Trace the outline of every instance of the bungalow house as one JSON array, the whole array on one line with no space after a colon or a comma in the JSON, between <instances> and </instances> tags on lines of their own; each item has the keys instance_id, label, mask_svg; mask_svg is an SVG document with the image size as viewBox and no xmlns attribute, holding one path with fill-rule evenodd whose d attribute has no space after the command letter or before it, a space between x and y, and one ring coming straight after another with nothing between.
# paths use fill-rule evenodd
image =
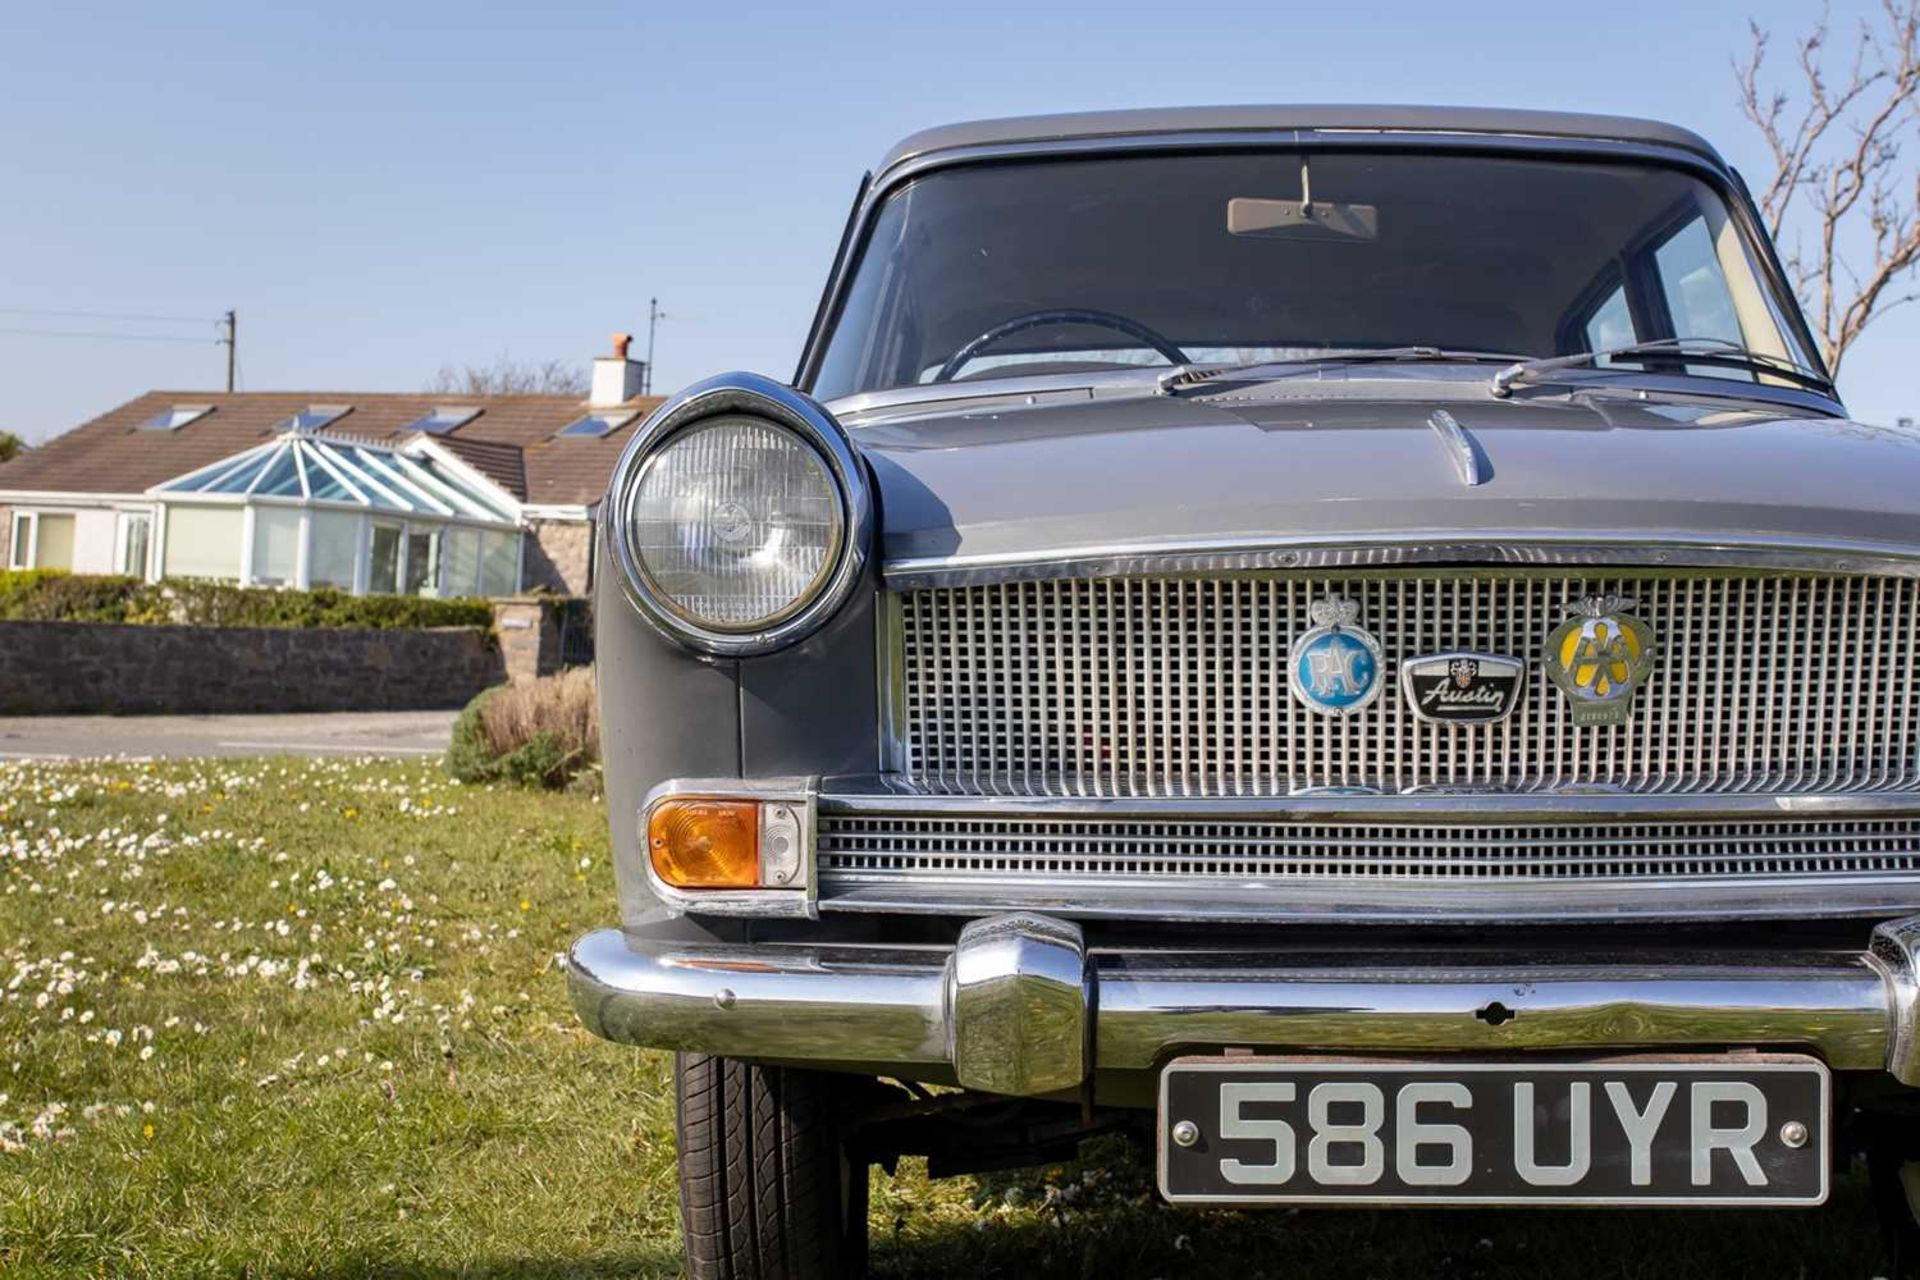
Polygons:
<instances>
[{"instance_id":1,"label":"bungalow house","mask_svg":"<svg viewBox=\"0 0 1920 1280\"><path fill-rule=\"evenodd\" d=\"M644 364L626 358L623 342L614 356L595 360L590 398L539 395L457 396L369 393L149 393L0 465L0 566L161 577L203 577L254 585L333 586L359 594L508 595L534 590L585 595L594 576L592 521L615 459L657 399L638 397Z\"/></svg>"}]
</instances>

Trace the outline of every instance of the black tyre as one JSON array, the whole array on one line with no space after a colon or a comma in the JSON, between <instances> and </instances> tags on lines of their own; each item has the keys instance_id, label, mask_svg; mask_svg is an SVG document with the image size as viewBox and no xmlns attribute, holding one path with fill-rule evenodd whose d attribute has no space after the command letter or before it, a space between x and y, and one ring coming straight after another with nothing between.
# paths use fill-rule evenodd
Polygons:
<instances>
[{"instance_id":1,"label":"black tyre","mask_svg":"<svg viewBox=\"0 0 1920 1280\"><path fill-rule=\"evenodd\" d=\"M1868 1150L1868 1163L1870 1194L1885 1244L1887 1274L1894 1280L1908 1280L1920 1273L1920 1165L1907 1158L1900 1147L1888 1143Z\"/></svg>"},{"instance_id":2,"label":"black tyre","mask_svg":"<svg viewBox=\"0 0 1920 1280\"><path fill-rule=\"evenodd\" d=\"M866 1266L868 1169L864 1161L850 1159L841 1138L839 1104L846 1095L845 1081L831 1075L767 1067L697 1054L679 1054L675 1074L680 1204L688 1274L696 1280L825 1280L862 1275Z\"/></svg>"}]
</instances>

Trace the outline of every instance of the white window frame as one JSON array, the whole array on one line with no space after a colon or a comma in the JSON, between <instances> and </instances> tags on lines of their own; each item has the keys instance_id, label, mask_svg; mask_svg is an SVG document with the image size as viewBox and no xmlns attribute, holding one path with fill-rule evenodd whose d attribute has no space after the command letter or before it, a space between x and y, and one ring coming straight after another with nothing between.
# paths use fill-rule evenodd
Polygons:
<instances>
[{"instance_id":1,"label":"white window frame","mask_svg":"<svg viewBox=\"0 0 1920 1280\"><path fill-rule=\"evenodd\" d=\"M145 560L137 575L144 581L153 581L155 576L155 550L158 533L158 522L155 512L149 508L117 508L113 561L116 573L126 574L126 561L131 525L137 520L144 520L147 525L147 548Z\"/></svg>"},{"instance_id":2,"label":"white window frame","mask_svg":"<svg viewBox=\"0 0 1920 1280\"><path fill-rule=\"evenodd\" d=\"M399 535L398 556L395 568L393 593L400 594L404 580L408 525L404 519L379 516L368 519L365 542L365 549L362 559L363 569L358 594L366 595L375 593L372 586L372 559L374 539L379 529L386 528L397 530Z\"/></svg>"},{"instance_id":3,"label":"white window frame","mask_svg":"<svg viewBox=\"0 0 1920 1280\"><path fill-rule=\"evenodd\" d=\"M78 537L80 508L59 506L41 506L26 509L14 508L14 537L9 541L8 562L10 568L36 569L40 547L41 523L47 517L64 517L74 521L75 537L74 549L77 555L79 547ZM30 532L27 542L27 557L23 563L16 563L18 539L18 520L24 517L28 520ZM69 569L62 572L73 572Z\"/></svg>"},{"instance_id":4,"label":"white window frame","mask_svg":"<svg viewBox=\"0 0 1920 1280\"><path fill-rule=\"evenodd\" d=\"M8 560L9 569L24 570L33 569L37 548L39 511L16 509L11 514Z\"/></svg>"},{"instance_id":5,"label":"white window frame","mask_svg":"<svg viewBox=\"0 0 1920 1280\"><path fill-rule=\"evenodd\" d=\"M75 521L76 555L79 548L78 540L80 507L13 507L10 519L10 536L7 555L7 569L30 570L37 568L41 523L45 517L67 517ZM24 541L19 537L23 522L28 532ZM24 545L24 557L21 550Z\"/></svg>"},{"instance_id":6,"label":"white window frame","mask_svg":"<svg viewBox=\"0 0 1920 1280\"><path fill-rule=\"evenodd\" d=\"M397 586L401 595L417 595L421 598L443 598L445 594L443 583L445 572L444 532L448 526L445 521L408 521L403 524L402 552ZM406 576L411 554L411 541L415 535L429 539L429 572L422 584L423 592L406 592Z\"/></svg>"},{"instance_id":7,"label":"white window frame","mask_svg":"<svg viewBox=\"0 0 1920 1280\"><path fill-rule=\"evenodd\" d=\"M241 586L250 586L253 532L251 504L196 500L174 502L164 501L157 504L157 535L150 553L152 557L154 581L165 581L168 547L174 537L174 521L177 508L222 508L238 510L241 516L241 542L239 547L237 576L232 578L220 577L207 580L234 583Z\"/></svg>"},{"instance_id":8,"label":"white window frame","mask_svg":"<svg viewBox=\"0 0 1920 1280\"><path fill-rule=\"evenodd\" d=\"M345 587L324 583L329 589L344 590L353 595L365 595L370 565L369 519L359 512L336 507L318 508L304 502L301 506L301 519L298 564L297 588L304 590L313 590L314 539L316 535L315 511L320 510L328 514L344 514L353 518L355 525L352 578Z\"/></svg>"},{"instance_id":9,"label":"white window frame","mask_svg":"<svg viewBox=\"0 0 1920 1280\"><path fill-rule=\"evenodd\" d=\"M371 566L373 518L369 515L361 515L356 538L354 583L351 591L356 597L369 594Z\"/></svg>"},{"instance_id":10,"label":"white window frame","mask_svg":"<svg viewBox=\"0 0 1920 1280\"><path fill-rule=\"evenodd\" d=\"M243 523L246 554L241 585L303 590L309 589L309 542L311 527L309 508L306 504L289 501L267 502L248 502L244 504ZM255 564L258 549L256 542L260 530L259 511L263 508L296 510L295 541L295 563L292 577L284 583L267 583L256 577Z\"/></svg>"}]
</instances>

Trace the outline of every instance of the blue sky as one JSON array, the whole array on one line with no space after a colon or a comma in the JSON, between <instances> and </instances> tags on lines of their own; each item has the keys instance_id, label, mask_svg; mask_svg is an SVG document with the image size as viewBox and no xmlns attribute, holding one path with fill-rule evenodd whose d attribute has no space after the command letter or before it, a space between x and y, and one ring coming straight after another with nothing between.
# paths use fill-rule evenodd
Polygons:
<instances>
[{"instance_id":1,"label":"blue sky","mask_svg":"<svg viewBox=\"0 0 1920 1280\"><path fill-rule=\"evenodd\" d=\"M648 297L662 298L657 388L738 366L788 376L858 175L900 134L953 119L1067 109L1253 101L1453 102L1646 114L1698 128L1751 175L1765 167L1756 137L1740 117L1728 59L1745 45L1748 16L1786 35L1818 12L1811 3L1659 4L1209 4L1204 11L1112 0L1095 5L970 0L967 4L708 5L10 4L0 16L0 328L105 329L195 337L199 343L109 342L0 332L0 426L39 440L149 388L216 388L224 371L211 320L230 306L240 311L243 385L254 390L418 390L444 362L590 357L615 329L643 329ZM1886 321L1851 354L1842 384L1856 415L1877 422L1920 413L1919 306ZM206 316L205 325L119 323L22 313L27 310ZM1840 0L1836 27L1866 12L1860 0Z\"/></svg>"}]
</instances>

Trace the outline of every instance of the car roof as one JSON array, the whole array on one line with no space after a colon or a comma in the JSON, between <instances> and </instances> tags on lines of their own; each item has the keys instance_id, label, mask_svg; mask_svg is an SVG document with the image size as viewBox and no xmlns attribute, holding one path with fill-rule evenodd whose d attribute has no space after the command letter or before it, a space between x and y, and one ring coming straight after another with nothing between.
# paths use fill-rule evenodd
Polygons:
<instances>
[{"instance_id":1,"label":"car roof","mask_svg":"<svg viewBox=\"0 0 1920 1280\"><path fill-rule=\"evenodd\" d=\"M898 143L884 156L877 173L931 153L966 148L1186 133L1281 132L1292 130L1349 130L1521 136L1650 144L1689 151L1723 169L1728 167L1711 144L1691 130L1653 120L1580 113L1491 108L1403 105L1251 105L1139 109L1027 116L956 123L916 132Z\"/></svg>"}]
</instances>

